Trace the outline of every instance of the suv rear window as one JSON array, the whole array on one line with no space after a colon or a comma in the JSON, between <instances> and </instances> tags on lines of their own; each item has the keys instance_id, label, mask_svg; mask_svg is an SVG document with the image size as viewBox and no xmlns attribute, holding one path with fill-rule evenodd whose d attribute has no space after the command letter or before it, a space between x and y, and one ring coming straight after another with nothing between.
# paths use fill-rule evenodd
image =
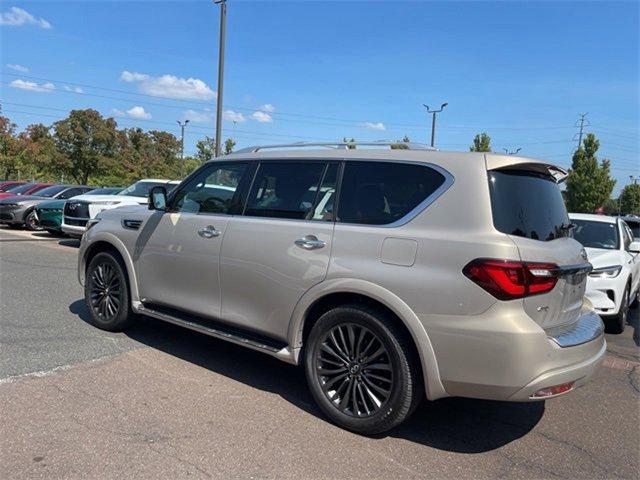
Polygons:
<instances>
[{"instance_id":1,"label":"suv rear window","mask_svg":"<svg viewBox=\"0 0 640 480\"><path fill-rule=\"evenodd\" d=\"M377 225L389 224L401 219L439 188L445 181L444 175L430 167L422 165L391 162L362 162L346 162L344 170L338 209L339 221L343 223L368 224Z\"/></svg>"},{"instance_id":2,"label":"suv rear window","mask_svg":"<svg viewBox=\"0 0 640 480\"><path fill-rule=\"evenodd\" d=\"M494 227L501 232L512 235L544 241L548 241L568 235L569 220L559 186L552 177L530 172L510 170L489 171L489 183Z\"/></svg>"}]
</instances>

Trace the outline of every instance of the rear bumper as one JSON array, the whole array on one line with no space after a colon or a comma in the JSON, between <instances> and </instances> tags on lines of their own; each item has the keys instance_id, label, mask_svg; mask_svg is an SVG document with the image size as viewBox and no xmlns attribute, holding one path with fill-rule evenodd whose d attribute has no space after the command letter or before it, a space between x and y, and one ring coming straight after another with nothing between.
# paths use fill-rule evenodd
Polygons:
<instances>
[{"instance_id":1,"label":"rear bumper","mask_svg":"<svg viewBox=\"0 0 640 480\"><path fill-rule=\"evenodd\" d=\"M435 352L442 383L447 393L451 396L514 401L537 401L545 398L531 398L538 390L574 381L573 389L583 385L591 379L604 358L606 347L601 319L585 305L578 321L567 327L544 330L527 315L517 302L499 302L482 315L432 321L425 319L425 325Z\"/></svg>"}]
</instances>

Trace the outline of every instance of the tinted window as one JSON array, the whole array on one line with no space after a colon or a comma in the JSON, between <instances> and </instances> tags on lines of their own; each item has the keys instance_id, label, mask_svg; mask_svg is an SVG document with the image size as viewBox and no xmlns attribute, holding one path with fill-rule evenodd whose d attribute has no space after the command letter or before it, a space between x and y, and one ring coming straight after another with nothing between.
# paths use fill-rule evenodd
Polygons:
<instances>
[{"instance_id":1,"label":"tinted window","mask_svg":"<svg viewBox=\"0 0 640 480\"><path fill-rule=\"evenodd\" d=\"M108 187L106 188L97 188L90 191L85 194L89 195L114 195L118 193L123 189L119 187Z\"/></svg>"},{"instance_id":2,"label":"tinted window","mask_svg":"<svg viewBox=\"0 0 640 480\"><path fill-rule=\"evenodd\" d=\"M630 229L634 238L640 238L640 221L629 220L625 220Z\"/></svg>"},{"instance_id":3,"label":"tinted window","mask_svg":"<svg viewBox=\"0 0 640 480\"><path fill-rule=\"evenodd\" d=\"M264 162L259 167L248 200L245 215L266 217L300 219L309 219L313 214L313 208L318 192L320 182L326 167L325 163L303 162Z\"/></svg>"},{"instance_id":4,"label":"tinted window","mask_svg":"<svg viewBox=\"0 0 640 480\"><path fill-rule=\"evenodd\" d=\"M202 170L183 185L172 201L172 211L200 214L205 213L216 213L225 214L232 213L233 206L240 200L235 196L243 175L248 165L244 163L234 163L232 164L212 164Z\"/></svg>"},{"instance_id":5,"label":"tinted window","mask_svg":"<svg viewBox=\"0 0 640 480\"><path fill-rule=\"evenodd\" d=\"M444 183L445 177L440 173L429 167L420 165L386 162L348 162L345 166L338 209L339 222L347 223L370 224L380 225L388 224L401 219L410 212Z\"/></svg>"},{"instance_id":6,"label":"tinted window","mask_svg":"<svg viewBox=\"0 0 640 480\"><path fill-rule=\"evenodd\" d=\"M38 192L34 192L34 195L45 197L52 197L65 190L69 188L70 187L58 185L53 185L55 186L50 186L37 191Z\"/></svg>"},{"instance_id":7,"label":"tinted window","mask_svg":"<svg viewBox=\"0 0 640 480\"><path fill-rule=\"evenodd\" d=\"M596 221L590 221L574 219L572 221L576 226L573 232L574 238L585 247L614 250L619 248L619 242L618 229L615 224L611 223Z\"/></svg>"},{"instance_id":8,"label":"tinted window","mask_svg":"<svg viewBox=\"0 0 640 480\"><path fill-rule=\"evenodd\" d=\"M78 187L76 188L71 188L65 191L56 198L61 199L68 199L74 196L80 195L81 194L87 191L89 189L85 188Z\"/></svg>"},{"instance_id":9,"label":"tinted window","mask_svg":"<svg viewBox=\"0 0 640 480\"><path fill-rule=\"evenodd\" d=\"M135 183L118 193L118 195L122 195L140 197L146 198L151 188L155 186L164 186L168 193L175 186L171 184L167 184L167 182L152 182L140 181Z\"/></svg>"},{"instance_id":10,"label":"tinted window","mask_svg":"<svg viewBox=\"0 0 640 480\"><path fill-rule=\"evenodd\" d=\"M491 171L489 175L489 183L494 226L498 230L507 234L545 241L552 240L569 234L568 226L569 222L563 199L557 183L550 177L535 174L530 172L512 171Z\"/></svg>"},{"instance_id":11,"label":"tinted window","mask_svg":"<svg viewBox=\"0 0 640 480\"><path fill-rule=\"evenodd\" d=\"M24 192L29 190L34 187L34 183L27 183L29 184L24 184L17 186L11 188L7 190L8 193L19 194L24 193Z\"/></svg>"}]
</instances>

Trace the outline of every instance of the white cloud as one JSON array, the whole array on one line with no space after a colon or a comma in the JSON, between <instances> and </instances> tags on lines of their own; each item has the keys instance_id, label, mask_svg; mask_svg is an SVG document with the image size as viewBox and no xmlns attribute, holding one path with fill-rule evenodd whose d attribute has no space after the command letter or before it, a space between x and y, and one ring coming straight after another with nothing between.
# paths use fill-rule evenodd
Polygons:
<instances>
[{"instance_id":1,"label":"white cloud","mask_svg":"<svg viewBox=\"0 0 640 480\"><path fill-rule=\"evenodd\" d=\"M130 72L125 70L121 73L120 80L124 81L125 82L135 82L147 80L149 77L149 75L137 73L135 72Z\"/></svg>"},{"instance_id":2,"label":"white cloud","mask_svg":"<svg viewBox=\"0 0 640 480\"><path fill-rule=\"evenodd\" d=\"M47 93L51 92L55 89L55 85L49 82L41 84L35 82L16 79L11 82L9 86L16 88L29 91L43 93Z\"/></svg>"},{"instance_id":3,"label":"white cloud","mask_svg":"<svg viewBox=\"0 0 640 480\"><path fill-rule=\"evenodd\" d=\"M144 108L140 106L135 106L125 111L117 109L112 109L112 113L117 116L130 118L140 120L147 120L153 117L152 115L144 110Z\"/></svg>"},{"instance_id":4,"label":"white cloud","mask_svg":"<svg viewBox=\"0 0 640 480\"><path fill-rule=\"evenodd\" d=\"M42 18L33 17L33 15L22 9L17 7L12 7L9 11L0 13L0 25L15 26L34 25L44 29L48 29L52 28L50 22Z\"/></svg>"},{"instance_id":5,"label":"white cloud","mask_svg":"<svg viewBox=\"0 0 640 480\"><path fill-rule=\"evenodd\" d=\"M29 72L29 68L26 67L18 64L6 64L6 67L13 70L23 73L27 73Z\"/></svg>"},{"instance_id":6,"label":"white cloud","mask_svg":"<svg viewBox=\"0 0 640 480\"><path fill-rule=\"evenodd\" d=\"M273 121L272 117L269 114L259 110L254 112L251 116L251 118L261 123L269 123Z\"/></svg>"},{"instance_id":7,"label":"white cloud","mask_svg":"<svg viewBox=\"0 0 640 480\"><path fill-rule=\"evenodd\" d=\"M271 113L275 111L275 107L271 104L265 104L260 107L260 110Z\"/></svg>"},{"instance_id":8,"label":"white cloud","mask_svg":"<svg viewBox=\"0 0 640 480\"><path fill-rule=\"evenodd\" d=\"M387 129L386 128L385 125L381 122L374 123L372 122L366 122L362 125L366 128L383 131Z\"/></svg>"},{"instance_id":9,"label":"white cloud","mask_svg":"<svg viewBox=\"0 0 640 480\"><path fill-rule=\"evenodd\" d=\"M222 115L223 119L229 121L238 123L246 121L246 119L244 115L240 113L235 112L232 110L226 110L228 111L224 111Z\"/></svg>"},{"instance_id":10,"label":"white cloud","mask_svg":"<svg viewBox=\"0 0 640 480\"><path fill-rule=\"evenodd\" d=\"M84 93L83 89L79 87L75 86L71 86L65 85L63 87L66 91L78 93Z\"/></svg>"},{"instance_id":11,"label":"white cloud","mask_svg":"<svg viewBox=\"0 0 640 480\"><path fill-rule=\"evenodd\" d=\"M136 72L122 71L120 79L125 82L138 84L138 90L143 93L150 95L179 99L210 100L215 98L216 94L204 81L194 78L182 78L171 75L164 75L157 77L149 76L151 75Z\"/></svg>"},{"instance_id":12,"label":"white cloud","mask_svg":"<svg viewBox=\"0 0 640 480\"><path fill-rule=\"evenodd\" d=\"M213 121L213 115L210 111L206 110L202 111L198 111L191 109L189 109L184 112L183 116L183 120L188 120L193 122L202 123L209 123Z\"/></svg>"}]
</instances>

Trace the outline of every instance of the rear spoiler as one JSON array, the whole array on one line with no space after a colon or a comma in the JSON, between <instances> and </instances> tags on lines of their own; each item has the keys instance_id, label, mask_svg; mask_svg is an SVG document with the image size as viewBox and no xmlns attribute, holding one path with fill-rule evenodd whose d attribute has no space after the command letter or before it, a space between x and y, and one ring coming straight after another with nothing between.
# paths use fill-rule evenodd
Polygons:
<instances>
[{"instance_id":1,"label":"rear spoiler","mask_svg":"<svg viewBox=\"0 0 640 480\"><path fill-rule=\"evenodd\" d=\"M504 170L502 169L529 171L549 175L555 179L556 183L561 183L566 179L568 172L564 169L555 165L547 163L543 161L527 158L508 155L490 155L485 155L485 159L487 170Z\"/></svg>"}]
</instances>

